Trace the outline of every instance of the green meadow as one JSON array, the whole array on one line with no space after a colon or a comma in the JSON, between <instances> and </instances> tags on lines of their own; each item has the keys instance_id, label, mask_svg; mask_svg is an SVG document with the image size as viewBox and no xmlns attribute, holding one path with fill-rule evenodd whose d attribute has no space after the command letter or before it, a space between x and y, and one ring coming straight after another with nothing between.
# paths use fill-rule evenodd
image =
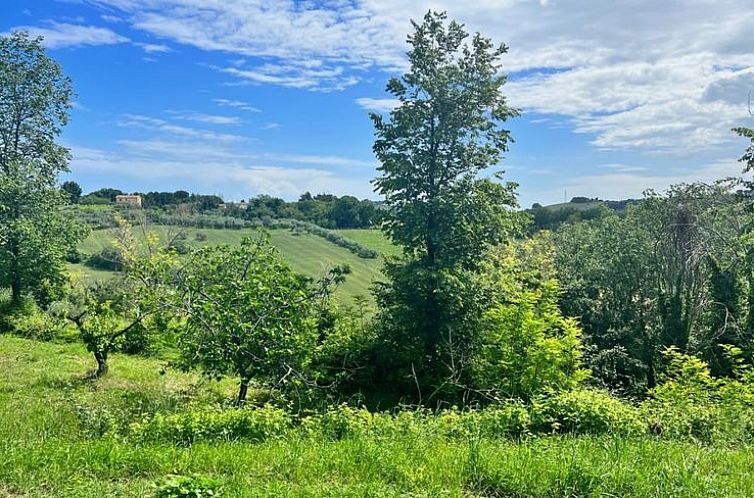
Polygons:
<instances>
[{"instance_id":1,"label":"green meadow","mask_svg":"<svg viewBox=\"0 0 754 498\"><path fill-rule=\"evenodd\" d=\"M267 230L273 243L293 269L305 275L315 278L322 276L329 268L339 264L348 264L352 272L336 292L339 302L343 304L351 304L356 296L362 296L371 301L371 287L373 282L381 277L382 258L371 259L361 258L349 251L321 237L306 233L296 233L286 229ZM227 244L231 245L238 244L243 237L257 237L261 234L256 229L207 229L187 228L179 230L176 226L149 226L149 231L156 235L162 243L168 242L181 231L185 233L185 244L196 249L204 245ZM379 230L340 230L339 233L383 254L395 254L395 249ZM84 258L112 245L115 237L114 229L94 230L78 247ZM72 264L68 267L72 273L88 281L94 281L111 277L111 272L95 269L82 264ZM137 227L133 231L137 237L143 238L143 231ZM200 236L203 240L197 240L197 234L203 234L206 238Z\"/></svg>"}]
</instances>

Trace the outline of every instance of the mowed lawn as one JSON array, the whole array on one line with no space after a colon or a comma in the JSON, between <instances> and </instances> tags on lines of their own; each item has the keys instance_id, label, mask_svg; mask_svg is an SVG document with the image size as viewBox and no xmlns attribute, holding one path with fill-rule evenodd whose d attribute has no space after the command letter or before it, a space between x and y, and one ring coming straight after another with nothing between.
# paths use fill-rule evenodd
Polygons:
<instances>
[{"instance_id":1,"label":"mowed lawn","mask_svg":"<svg viewBox=\"0 0 754 498\"><path fill-rule=\"evenodd\" d=\"M382 258L372 259L359 258L353 253L318 236L307 234L297 235L286 229L268 230L273 243L280 251L285 260L298 272L316 278L323 275L330 267L340 264L348 264L351 268L352 272L338 290L336 295L342 304L351 304L356 296L365 296L371 301L371 287L373 282L381 276ZM185 243L193 247L214 244L238 244L243 237L259 237L259 232L254 229L233 230L229 229L205 229L187 228ZM111 245L115 235L115 230L98 230L92 232L79 246L81 253L86 256L94 254ZM393 248L380 232L371 230L352 230L353 236L344 233L344 235L380 252L386 252ZM70 265L71 272L89 281L105 279L111 276L110 272L93 269L82 264ZM155 226L150 228L163 242L172 239L178 231L176 227L168 226ZM197 232L206 235L206 240L202 241L196 240ZM136 236L142 235L138 229L133 229Z\"/></svg>"},{"instance_id":2,"label":"mowed lawn","mask_svg":"<svg viewBox=\"0 0 754 498\"><path fill-rule=\"evenodd\" d=\"M400 248L393 244L385 235L381 230L375 229L342 229L336 231L344 236L372 249L377 251L386 256L396 256L400 254Z\"/></svg>"}]
</instances>

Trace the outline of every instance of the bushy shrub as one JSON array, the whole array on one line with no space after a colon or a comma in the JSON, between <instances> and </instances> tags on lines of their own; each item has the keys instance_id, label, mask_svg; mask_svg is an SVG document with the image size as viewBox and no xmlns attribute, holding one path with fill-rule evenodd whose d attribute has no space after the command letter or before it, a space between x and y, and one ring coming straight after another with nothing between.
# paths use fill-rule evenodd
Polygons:
<instances>
[{"instance_id":1,"label":"bushy shrub","mask_svg":"<svg viewBox=\"0 0 754 498\"><path fill-rule=\"evenodd\" d=\"M93 268L109 271L122 271L124 266L123 263L123 259L119 250L113 247L106 247L97 253L90 256L87 260L86 265Z\"/></svg>"},{"instance_id":2,"label":"bushy shrub","mask_svg":"<svg viewBox=\"0 0 754 498\"><path fill-rule=\"evenodd\" d=\"M196 232L194 237L196 242L203 242L207 240L208 238L207 234L203 232Z\"/></svg>"},{"instance_id":3,"label":"bushy shrub","mask_svg":"<svg viewBox=\"0 0 754 498\"><path fill-rule=\"evenodd\" d=\"M302 431L313 434L334 440L339 440L364 435L369 432L375 422L375 419L380 417L381 413L374 413L362 408L356 408L345 405L342 405L328 410L320 414L307 417L301 420Z\"/></svg>"},{"instance_id":4,"label":"bushy shrub","mask_svg":"<svg viewBox=\"0 0 754 498\"><path fill-rule=\"evenodd\" d=\"M137 390L125 389L114 389L106 399L88 396L87 393L71 391L69 401L75 408L80 432L87 438L97 438L105 436L123 436L127 435L134 420L149 419L159 412L165 416L178 410L184 410L193 403L197 395L196 389L191 388L176 392L166 392L160 389L141 388ZM202 399L201 402L213 402L211 399Z\"/></svg>"},{"instance_id":5,"label":"bushy shrub","mask_svg":"<svg viewBox=\"0 0 754 498\"><path fill-rule=\"evenodd\" d=\"M444 411L439 415L434 420L441 434L451 437L467 438L476 436L491 437L521 437L531 432L531 420L528 408L523 403L513 402L489 407L483 410L462 412L455 410Z\"/></svg>"},{"instance_id":6,"label":"bushy shrub","mask_svg":"<svg viewBox=\"0 0 754 498\"><path fill-rule=\"evenodd\" d=\"M542 396L534 401L531 407L531 426L533 432L542 433L570 433L599 435L606 434L632 435L646 432L647 426L641 419L638 409L618 399L603 391L587 389L581 389L556 394L549 396Z\"/></svg>"},{"instance_id":7,"label":"bushy shrub","mask_svg":"<svg viewBox=\"0 0 754 498\"><path fill-rule=\"evenodd\" d=\"M153 335L149 329L143 324L138 324L127 331L123 336L117 348L118 351L128 354L137 355L148 355L153 352L152 338Z\"/></svg>"},{"instance_id":8,"label":"bushy shrub","mask_svg":"<svg viewBox=\"0 0 754 498\"><path fill-rule=\"evenodd\" d=\"M191 250L190 246L186 242L185 240L175 240L171 242L169 247L177 253L183 255L188 254Z\"/></svg>"},{"instance_id":9,"label":"bushy shrub","mask_svg":"<svg viewBox=\"0 0 754 498\"><path fill-rule=\"evenodd\" d=\"M65 324L62 320L57 319L39 307L31 300L26 300L22 304L12 307L6 306L4 310L0 310L0 332L8 332L28 339L41 340L51 340L63 335Z\"/></svg>"},{"instance_id":10,"label":"bushy shrub","mask_svg":"<svg viewBox=\"0 0 754 498\"><path fill-rule=\"evenodd\" d=\"M667 365L664 381L650 392L650 396L642 405L642 413L656 434L666 438L689 440L706 443L745 443L754 440L754 377L750 366L736 368L737 378L712 378L707 363L693 356L683 354L671 347L664 355Z\"/></svg>"},{"instance_id":11,"label":"bushy shrub","mask_svg":"<svg viewBox=\"0 0 754 498\"><path fill-rule=\"evenodd\" d=\"M292 426L292 417L287 411L269 406L263 408L192 411L167 415L159 414L144 422L131 425L131 432L137 439L149 441L168 441L182 445L189 445L197 441L220 441L243 440L251 442L260 442L280 436Z\"/></svg>"},{"instance_id":12,"label":"bushy shrub","mask_svg":"<svg viewBox=\"0 0 754 498\"><path fill-rule=\"evenodd\" d=\"M491 299L484 312L479 334L479 346L471 361L474 384L479 389L496 389L505 398L530 400L539 393L566 391L575 388L588 377L588 371L582 367L583 348L581 340L582 333L576 321L563 315L559 307L560 287L555 275L553 259L554 245L545 233L523 241L518 241L502 245L490 251L484 264L484 277Z\"/></svg>"}]
</instances>

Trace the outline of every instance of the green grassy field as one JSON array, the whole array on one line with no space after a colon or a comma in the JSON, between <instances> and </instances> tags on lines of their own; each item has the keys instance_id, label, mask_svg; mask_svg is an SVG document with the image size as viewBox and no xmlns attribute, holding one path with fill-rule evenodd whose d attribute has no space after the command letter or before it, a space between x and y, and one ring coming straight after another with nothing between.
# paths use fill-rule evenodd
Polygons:
<instances>
[{"instance_id":1,"label":"green grassy field","mask_svg":"<svg viewBox=\"0 0 754 498\"><path fill-rule=\"evenodd\" d=\"M518 441L502 438L448 437L417 428L399 436L357 435L336 439L294 432L259 443L239 441L209 441L186 446L132 440L128 435L104 436L96 434L97 423L107 419L139 421L155 412L174 412L218 403L233 396L234 383L202 381L198 376L168 371L161 375L161 361L114 354L109 375L94 384L80 378L94 363L81 345L43 343L0 335L0 497L154 497L154 485L170 474L203 476L215 481L221 497L530 497L534 498L679 497L754 497L753 449L749 447L718 447L663 441L652 438L584 437L545 436Z\"/></svg>"},{"instance_id":2,"label":"green grassy field","mask_svg":"<svg viewBox=\"0 0 754 498\"><path fill-rule=\"evenodd\" d=\"M368 259L360 258L349 251L315 235L308 234L294 235L289 229L269 230L272 241L280 251L282 255L296 271L316 278L322 275L328 268L338 264L348 264L352 270L346 281L336 293L341 303L350 304L355 296L364 296L371 299L370 288L373 281L381 276L382 258ZM193 247L209 244L236 244L245 236L258 236L257 231L250 229L239 230L221 229L199 229L189 228L185 230L187 236L186 243ZM98 230L92 232L79 246L80 251L87 255L96 253L111 244L115 234L113 230ZM379 251L388 250L392 247L379 231L359 230L361 239L347 235L357 241ZM111 273L90 268L82 264L69 265L72 273L90 281L110 277ZM156 226L151 228L163 241L172 239L177 232L176 227ZM196 235L199 231L207 236L206 241L196 241ZM139 231L135 228L135 234L139 236Z\"/></svg>"},{"instance_id":3,"label":"green grassy field","mask_svg":"<svg viewBox=\"0 0 754 498\"><path fill-rule=\"evenodd\" d=\"M375 229L342 229L337 232L365 246L378 251L382 254L390 256L399 255L400 251L399 247L392 244L382 231Z\"/></svg>"}]
</instances>

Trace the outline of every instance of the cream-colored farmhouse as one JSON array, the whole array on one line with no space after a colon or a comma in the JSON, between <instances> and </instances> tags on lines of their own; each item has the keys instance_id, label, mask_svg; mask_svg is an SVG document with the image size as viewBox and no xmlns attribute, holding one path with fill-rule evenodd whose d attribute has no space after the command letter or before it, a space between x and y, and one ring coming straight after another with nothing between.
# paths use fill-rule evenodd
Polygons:
<instances>
[{"instance_id":1,"label":"cream-colored farmhouse","mask_svg":"<svg viewBox=\"0 0 754 498\"><path fill-rule=\"evenodd\" d=\"M117 195L115 199L116 204L127 205L131 205L141 207L143 203L142 197L139 195Z\"/></svg>"}]
</instances>

